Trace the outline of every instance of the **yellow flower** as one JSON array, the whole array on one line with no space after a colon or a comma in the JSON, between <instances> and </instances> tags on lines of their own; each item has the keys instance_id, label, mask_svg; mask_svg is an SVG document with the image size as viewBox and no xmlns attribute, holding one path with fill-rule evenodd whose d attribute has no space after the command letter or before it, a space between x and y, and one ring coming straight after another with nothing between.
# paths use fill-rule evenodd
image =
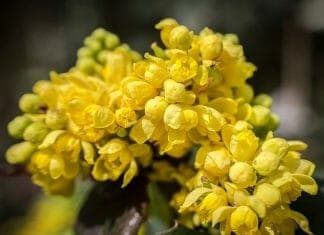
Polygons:
<instances>
[{"instance_id":1,"label":"yellow flower","mask_svg":"<svg viewBox=\"0 0 324 235\"><path fill-rule=\"evenodd\" d=\"M135 144L131 145L127 142L116 138L109 141L103 146L99 150L100 157L96 161L92 170L92 174L95 179L99 181L104 181L109 180L116 181L124 173L123 183L122 187L124 187L137 175L138 171L138 163L142 164L143 166L147 166L151 160L152 154L150 147L144 144Z\"/></svg>"},{"instance_id":2,"label":"yellow flower","mask_svg":"<svg viewBox=\"0 0 324 235\"><path fill-rule=\"evenodd\" d=\"M225 123L225 119L224 118L219 112L212 108L206 106L200 105L198 105L194 107L194 109L198 115L198 131L204 135L205 135L209 132L215 132L220 131L222 127Z\"/></svg>"},{"instance_id":3,"label":"yellow flower","mask_svg":"<svg viewBox=\"0 0 324 235\"><path fill-rule=\"evenodd\" d=\"M136 110L140 110L144 108L145 104L148 100L152 98L156 95L156 91L154 87L148 83L134 76L131 76L127 77L122 81L121 88L124 95L125 101L128 105Z\"/></svg>"},{"instance_id":4,"label":"yellow flower","mask_svg":"<svg viewBox=\"0 0 324 235\"><path fill-rule=\"evenodd\" d=\"M171 48L175 48L179 49L186 50L190 47L192 39L192 34L188 29L186 26L181 25L173 28L170 32L169 39L169 43Z\"/></svg>"},{"instance_id":5,"label":"yellow flower","mask_svg":"<svg viewBox=\"0 0 324 235\"><path fill-rule=\"evenodd\" d=\"M66 115L63 110L50 109L52 110L48 110L46 114L45 123L49 128L54 129L64 129L68 119Z\"/></svg>"},{"instance_id":6,"label":"yellow flower","mask_svg":"<svg viewBox=\"0 0 324 235\"><path fill-rule=\"evenodd\" d=\"M215 60L219 56L222 51L223 47L222 40L218 35L213 34L201 38L200 45L200 50L202 58L208 60Z\"/></svg>"},{"instance_id":7,"label":"yellow flower","mask_svg":"<svg viewBox=\"0 0 324 235\"><path fill-rule=\"evenodd\" d=\"M256 157L253 162L253 166L254 168L260 175L265 176L272 174L276 169L277 171L280 161L280 157L271 152L269 152L261 151Z\"/></svg>"},{"instance_id":8,"label":"yellow flower","mask_svg":"<svg viewBox=\"0 0 324 235\"><path fill-rule=\"evenodd\" d=\"M168 47L170 47L169 40L171 30L178 25L177 21L171 18L167 18L165 19L164 19L157 24L156 23L155 28L161 30L160 34L162 42Z\"/></svg>"},{"instance_id":9,"label":"yellow flower","mask_svg":"<svg viewBox=\"0 0 324 235\"><path fill-rule=\"evenodd\" d=\"M206 170L209 174L216 176L220 176L224 175L229 172L229 169L231 165L231 157L229 153L226 149L226 148L218 146L202 146L197 152L195 161L195 165L197 168Z\"/></svg>"},{"instance_id":10,"label":"yellow flower","mask_svg":"<svg viewBox=\"0 0 324 235\"><path fill-rule=\"evenodd\" d=\"M212 192L208 193L202 200L197 209L197 212L202 223L208 224L207 223L211 220L213 212L219 207L227 205L227 197L226 193L222 188L215 186Z\"/></svg>"},{"instance_id":11,"label":"yellow flower","mask_svg":"<svg viewBox=\"0 0 324 235\"><path fill-rule=\"evenodd\" d=\"M176 103L176 102L189 104L193 104L195 100L196 97L194 93L190 91L186 91L185 85L181 84L183 83L178 83L173 80L169 79L164 82L164 86L165 100L169 103Z\"/></svg>"},{"instance_id":12,"label":"yellow flower","mask_svg":"<svg viewBox=\"0 0 324 235\"><path fill-rule=\"evenodd\" d=\"M145 105L145 115L146 117L154 122L160 121L163 117L163 115L165 111L168 106L168 104L163 97L159 96L157 96L152 99L148 100Z\"/></svg>"},{"instance_id":13,"label":"yellow flower","mask_svg":"<svg viewBox=\"0 0 324 235\"><path fill-rule=\"evenodd\" d=\"M299 213L290 209L286 206L284 207L280 207L273 210L265 217L260 227L260 230L261 234L269 235L272 234L294 234L297 227L296 225L300 225L299 226L306 234L310 235L314 234L310 231L309 224L309 223L306 217Z\"/></svg>"},{"instance_id":14,"label":"yellow flower","mask_svg":"<svg viewBox=\"0 0 324 235\"><path fill-rule=\"evenodd\" d=\"M245 206L241 206L237 208L236 208L231 215L230 220L230 224L232 231L239 235L240 234L244 235L245 234L252 234L258 230L258 218L256 214L249 207Z\"/></svg>"},{"instance_id":15,"label":"yellow flower","mask_svg":"<svg viewBox=\"0 0 324 235\"><path fill-rule=\"evenodd\" d=\"M249 161L253 160L254 156L259 144L259 140L251 130L245 130L233 135L232 135L230 139L229 148L232 154L234 159L240 161Z\"/></svg>"},{"instance_id":16,"label":"yellow flower","mask_svg":"<svg viewBox=\"0 0 324 235\"><path fill-rule=\"evenodd\" d=\"M163 119L166 126L173 129L188 130L197 126L198 122L198 118L197 114L194 110L188 109L186 109L186 106L177 105L175 104L171 104L166 108Z\"/></svg>"},{"instance_id":17,"label":"yellow flower","mask_svg":"<svg viewBox=\"0 0 324 235\"><path fill-rule=\"evenodd\" d=\"M161 61L160 63L156 63L153 61L152 61L144 68L147 69L143 72L144 76L143 76L146 81L150 83L153 87L158 88L159 88L162 86L163 82L169 78L169 74L166 67L165 63ZM135 73L137 72L135 66ZM141 63L143 61L141 61L137 63ZM150 57L151 59L153 58L151 57Z\"/></svg>"},{"instance_id":18,"label":"yellow flower","mask_svg":"<svg viewBox=\"0 0 324 235\"><path fill-rule=\"evenodd\" d=\"M264 202L266 206L270 207L275 205L279 203L281 199L281 194L279 189L273 185L268 183L262 183L256 187L254 193L260 200Z\"/></svg>"},{"instance_id":19,"label":"yellow flower","mask_svg":"<svg viewBox=\"0 0 324 235\"><path fill-rule=\"evenodd\" d=\"M234 163L231 167L229 171L229 176L232 182L236 184L240 187L245 188L250 186L254 186L256 182L257 178L256 179L256 174L253 168L250 164L243 162L236 162L238 163Z\"/></svg>"},{"instance_id":20,"label":"yellow flower","mask_svg":"<svg viewBox=\"0 0 324 235\"><path fill-rule=\"evenodd\" d=\"M117 110L116 110L115 114L116 116L116 120L117 124L124 128L127 128L131 126L136 123L136 118L137 120L136 114L133 109L127 108L121 108Z\"/></svg>"},{"instance_id":21,"label":"yellow flower","mask_svg":"<svg viewBox=\"0 0 324 235\"><path fill-rule=\"evenodd\" d=\"M171 78L177 82L179 82L183 83L188 81L196 76L198 71L198 65L196 61L191 57L179 52L180 53L171 54L171 59L169 62L168 69L170 73Z\"/></svg>"},{"instance_id":22,"label":"yellow flower","mask_svg":"<svg viewBox=\"0 0 324 235\"><path fill-rule=\"evenodd\" d=\"M316 195L318 190L318 186L313 178L307 175L301 174L293 174L289 172L284 172L280 174L278 174L269 179L270 182L279 189L282 195L282 198L284 202L289 203L296 200L297 198L301 196L301 192L304 191L312 195Z\"/></svg>"},{"instance_id":23,"label":"yellow flower","mask_svg":"<svg viewBox=\"0 0 324 235\"><path fill-rule=\"evenodd\" d=\"M289 147L289 144L284 139L280 138L272 138L268 140L267 140L263 143L261 147L262 151L272 152L273 154L277 155L280 159L286 155L288 151Z\"/></svg>"}]
</instances>

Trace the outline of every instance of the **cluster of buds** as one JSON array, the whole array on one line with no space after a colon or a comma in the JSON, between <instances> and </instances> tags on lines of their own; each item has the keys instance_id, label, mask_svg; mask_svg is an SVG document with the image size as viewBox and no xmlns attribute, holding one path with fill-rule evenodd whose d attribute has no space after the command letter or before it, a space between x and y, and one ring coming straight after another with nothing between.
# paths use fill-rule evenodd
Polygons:
<instances>
[{"instance_id":1,"label":"cluster of buds","mask_svg":"<svg viewBox=\"0 0 324 235\"><path fill-rule=\"evenodd\" d=\"M308 146L300 141L290 141L274 136L273 131L279 126L279 118L271 110L272 98L265 94L254 96L253 88L246 81L252 77L256 67L246 60L241 46L236 35L217 33L206 27L198 35L173 19L164 19L156 25L165 48L152 44L153 54L146 53L143 58L125 44L121 44L118 36L99 28L86 38L84 47L79 50L76 66L66 73L59 74L52 72L49 81L39 81L34 85L33 93L22 96L19 105L24 114L8 124L8 131L12 136L24 140L7 150L7 160L13 164L26 164L34 183L41 186L47 192L65 194L71 191L73 183L78 175L100 181L116 181L123 175L123 187L127 186L143 167L150 168L145 172L152 181L176 181L181 189L172 197L170 204L179 212L178 221L189 227L201 226L216 227L224 234L293 234L297 224L310 235L307 219L301 214L289 208L289 204L297 199L303 191L313 195L317 193L317 185L312 176L315 167L313 163L301 158L301 152ZM183 158L179 167L172 166L170 158Z\"/></svg>"}]
</instances>

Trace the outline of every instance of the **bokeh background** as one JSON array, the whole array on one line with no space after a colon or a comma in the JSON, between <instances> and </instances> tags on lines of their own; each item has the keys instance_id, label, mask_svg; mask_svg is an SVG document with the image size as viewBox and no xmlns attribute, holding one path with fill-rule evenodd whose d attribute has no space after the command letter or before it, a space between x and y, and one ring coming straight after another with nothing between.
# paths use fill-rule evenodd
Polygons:
<instances>
[{"instance_id":1,"label":"bokeh background","mask_svg":"<svg viewBox=\"0 0 324 235\"><path fill-rule=\"evenodd\" d=\"M282 122L277 134L293 139L303 139L309 143L309 149L305 155L317 163L316 177L324 179L324 26L324 0L246 0L242 1L220 0L165 0L161 1L143 0L112 1L106 0L57 0L53 1L31 0L5 1L0 6L0 173L0 224L14 217L23 215L39 190L31 184L28 177L17 172L11 177L12 169L6 164L3 156L7 147L15 142L6 134L6 124L19 113L18 100L21 95L30 91L33 83L40 79L47 79L49 71L54 70L61 72L65 71L75 63L77 50L82 44L83 38L98 26L103 27L119 35L121 40L142 53L148 51L151 43L158 39L158 32L153 29L154 24L164 17L172 17L197 32L205 26L224 33L236 33L244 47L247 58L258 66L258 70L255 75L249 82L254 86L257 93L264 92L270 93L274 98L274 110L280 115Z\"/></svg>"}]
</instances>

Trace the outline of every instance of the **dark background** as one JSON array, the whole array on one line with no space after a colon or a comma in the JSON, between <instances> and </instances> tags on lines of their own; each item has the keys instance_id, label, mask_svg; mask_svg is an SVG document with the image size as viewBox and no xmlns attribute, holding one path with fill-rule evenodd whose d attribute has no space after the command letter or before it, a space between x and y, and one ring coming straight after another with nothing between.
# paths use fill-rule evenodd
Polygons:
<instances>
[{"instance_id":1,"label":"dark background","mask_svg":"<svg viewBox=\"0 0 324 235\"><path fill-rule=\"evenodd\" d=\"M282 117L282 124L278 132L282 137L304 139L310 146L305 155L317 163L316 176L320 178L324 175L324 150L322 146L324 138L324 16L324 0L246 0L242 1L220 0L164 0L160 1L140 0L117 1L99 0L64 0L49 1L23 0L21 1L4 1L0 5L0 154L1 175L11 171L3 158L5 150L14 142L6 133L6 124L19 113L18 100L21 95L31 91L32 84L38 80L48 78L49 71L54 70L61 72L65 71L75 63L77 49L82 45L83 38L97 27L101 26L119 35L122 41L127 43L134 49L142 53L148 51L150 44L159 38L158 32L152 28L163 17L172 17L197 32L206 26L223 33L236 33L244 47L247 58L259 68L251 82L257 92L269 92L274 98L274 110ZM4 221L13 216L24 214L27 205L38 191L23 174L13 177L1 176L0 181L0 221Z\"/></svg>"}]
</instances>

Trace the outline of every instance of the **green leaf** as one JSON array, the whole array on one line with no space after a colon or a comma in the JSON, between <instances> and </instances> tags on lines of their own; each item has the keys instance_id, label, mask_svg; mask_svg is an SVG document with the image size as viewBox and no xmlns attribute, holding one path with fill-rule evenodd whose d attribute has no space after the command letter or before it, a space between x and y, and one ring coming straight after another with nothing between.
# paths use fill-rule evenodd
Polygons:
<instances>
[{"instance_id":1,"label":"green leaf","mask_svg":"<svg viewBox=\"0 0 324 235\"><path fill-rule=\"evenodd\" d=\"M146 225L147 234L155 234L162 231L167 229L170 227L172 216L171 209L166 198L163 194L161 190L156 183L150 183L147 188L148 197L149 197L148 219Z\"/></svg>"}]
</instances>

